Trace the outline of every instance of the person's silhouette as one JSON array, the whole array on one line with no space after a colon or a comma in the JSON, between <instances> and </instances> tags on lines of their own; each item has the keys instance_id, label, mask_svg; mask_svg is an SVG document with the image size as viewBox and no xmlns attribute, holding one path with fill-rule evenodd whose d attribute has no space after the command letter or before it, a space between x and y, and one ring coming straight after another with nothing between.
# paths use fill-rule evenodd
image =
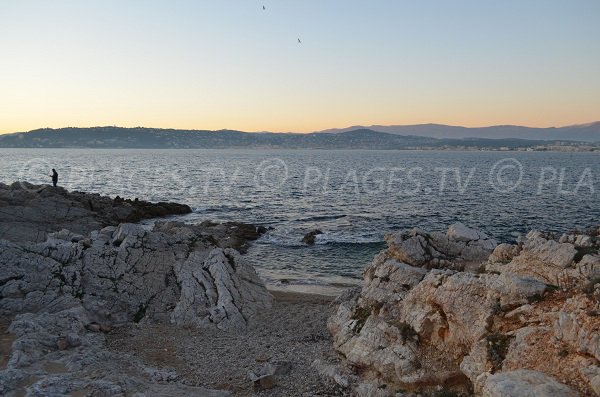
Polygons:
<instances>
[{"instance_id":1,"label":"person's silhouette","mask_svg":"<svg viewBox=\"0 0 600 397\"><path fill-rule=\"evenodd\" d=\"M58 179L58 174L56 170L54 169L52 169L52 182L54 187L58 186L57 185Z\"/></svg>"}]
</instances>

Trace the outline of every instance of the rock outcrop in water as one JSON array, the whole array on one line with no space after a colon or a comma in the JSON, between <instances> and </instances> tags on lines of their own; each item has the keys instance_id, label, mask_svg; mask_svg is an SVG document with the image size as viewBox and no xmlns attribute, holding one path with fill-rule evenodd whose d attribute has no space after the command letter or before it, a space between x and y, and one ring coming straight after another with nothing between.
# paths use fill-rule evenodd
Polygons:
<instances>
[{"instance_id":1,"label":"rock outcrop in water","mask_svg":"<svg viewBox=\"0 0 600 397\"><path fill-rule=\"evenodd\" d=\"M379 254L364 272L364 287L342 297L337 313L329 320L328 327L334 338L334 347L345 359L357 378L353 388L359 396L400 396L412 391L434 392L441 389L489 397L511 396L592 395L600 393L600 311L599 245L598 232L564 236L557 241L539 232L530 233L515 245L497 244L482 233L459 224L451 226L447 233L427 233L417 229L387 236L388 249Z\"/></svg>"},{"instance_id":2,"label":"rock outcrop in water","mask_svg":"<svg viewBox=\"0 0 600 397\"><path fill-rule=\"evenodd\" d=\"M125 223L89 231L95 227L125 219L137 219L166 211L170 213L187 212L173 204L140 204L118 199L114 207L107 198L79 193L71 193L58 189L54 192L24 183L1 188L3 204L0 224L10 240L0 238L0 316L4 319L14 318L9 329L16 337L11 350L2 353L9 356L4 368L0 368L0 394L65 395L75 392L94 395L131 395L136 392L158 395L182 396L191 395L221 396L229 393L178 384L176 373L147 367L133 356L108 352L102 332L128 322L165 322L188 327L215 327L226 330L243 329L257 312L270 307L272 298L254 270L234 248L244 246L247 239L256 239L263 230L249 225L208 223L192 226L177 222L158 222L153 227ZM53 230L66 224L75 226L76 232L67 229ZM93 209L81 207L88 200L93 203ZM10 227L18 223L15 233Z\"/></svg>"},{"instance_id":3,"label":"rock outcrop in water","mask_svg":"<svg viewBox=\"0 0 600 397\"><path fill-rule=\"evenodd\" d=\"M324 233L320 230L316 229L316 230L311 231L304 235L301 241L301 242L306 244L309 245L314 245L316 241L317 236L322 234Z\"/></svg>"},{"instance_id":4,"label":"rock outcrop in water","mask_svg":"<svg viewBox=\"0 0 600 397\"><path fill-rule=\"evenodd\" d=\"M98 230L106 226L114 226L126 222L134 223L146 219L171 215L179 215L193 212L189 206L175 203L151 203L140 200L128 200L117 197L113 199L95 194L76 192L69 192L63 188L46 185L35 185L25 182L16 182L10 185L0 184L0 239L16 242L30 241L37 242L45 241L48 233L66 229L77 234L87 234L94 230Z\"/></svg>"}]
</instances>

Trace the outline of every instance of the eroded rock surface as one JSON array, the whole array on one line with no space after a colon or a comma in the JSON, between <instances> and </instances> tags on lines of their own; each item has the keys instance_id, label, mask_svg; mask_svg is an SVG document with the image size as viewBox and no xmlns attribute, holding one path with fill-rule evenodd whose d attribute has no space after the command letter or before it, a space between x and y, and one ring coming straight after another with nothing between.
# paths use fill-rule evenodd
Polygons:
<instances>
[{"instance_id":1,"label":"eroded rock surface","mask_svg":"<svg viewBox=\"0 0 600 397\"><path fill-rule=\"evenodd\" d=\"M499 245L490 257L486 270L500 273L521 275L563 288L568 288L586 283L593 279L600 278L600 255L598 251L600 244L600 239L596 236L576 234L572 235L564 235L557 241L550 236L540 232L532 231L522 238L514 245Z\"/></svg>"},{"instance_id":2,"label":"eroded rock surface","mask_svg":"<svg viewBox=\"0 0 600 397\"><path fill-rule=\"evenodd\" d=\"M461 225L452 225L446 233L429 233L416 229L386 237L388 249L379 254L365 270L363 287L341 297L336 314L329 319L328 327L334 338L334 346L359 378L353 385L356 395L396 396L400 392L434 392L442 388L470 395L500 396L527 395L591 395L598 393L600 334L600 285L597 277L597 236L564 238L562 243L538 232L532 232L514 245L496 243L484 234ZM571 283L557 282L564 279L565 270ZM585 243L585 251L578 245L577 241Z\"/></svg>"},{"instance_id":3,"label":"eroded rock surface","mask_svg":"<svg viewBox=\"0 0 600 397\"><path fill-rule=\"evenodd\" d=\"M248 319L257 311L270 305L271 298L253 268L233 249L217 247L191 227L186 227L179 223L163 223L151 231L137 224L122 224L117 227L107 227L91 234L91 238L73 242L73 238L66 232L51 234L46 242L20 245L0 240L0 265L4 274L0 283L0 315L7 316L27 312L37 312L64 305L76 301L81 303L93 320L99 323L118 323L149 320L196 326L213 323L222 328L243 327Z\"/></svg>"},{"instance_id":4,"label":"eroded rock surface","mask_svg":"<svg viewBox=\"0 0 600 397\"><path fill-rule=\"evenodd\" d=\"M8 239L0 239L0 318L14 319L8 330L16 338L8 352L3 350L0 371L0 395L107 395L224 396L230 393L180 383L177 373L163 368L148 368L135 356L107 351L103 334L125 323L167 323L188 327L214 327L232 332L244 330L255 315L271 306L272 298L254 270L235 249L258 237L264 230L250 225L209 223L193 226L177 222L159 222L152 226L127 223L102 227L107 224L187 211L185 206L164 203L154 204L68 192L60 188L38 187L26 183L0 186L0 229ZM66 225L74 229L57 229Z\"/></svg>"},{"instance_id":5,"label":"eroded rock surface","mask_svg":"<svg viewBox=\"0 0 600 397\"><path fill-rule=\"evenodd\" d=\"M480 263L487 258L497 245L496 241L490 238L484 233L467 227L459 222L450 227L446 233L440 232L433 232L429 233L417 228L404 232L387 235L385 239L388 244L388 252L400 261L412 266L430 268L438 268L462 270L467 266Z\"/></svg>"},{"instance_id":6,"label":"eroded rock surface","mask_svg":"<svg viewBox=\"0 0 600 397\"><path fill-rule=\"evenodd\" d=\"M130 354L113 352L107 349L105 334L86 331L85 324L90 321L85 309L78 302L73 302L72 306L58 311L48 311L18 315L9 328L16 338L12 346L12 353L6 369L0 371L0 394L4 396L67 396L71 395L112 396L134 395L139 396L192 396L223 397L231 395L228 391L214 390L182 383L176 371L166 368L154 368L146 365L138 358ZM61 340L68 340L67 344L61 345Z\"/></svg>"},{"instance_id":7,"label":"eroded rock surface","mask_svg":"<svg viewBox=\"0 0 600 397\"><path fill-rule=\"evenodd\" d=\"M518 370L516 371L506 372L492 375L488 377L482 392L482 397L519 397L523 396L534 397L559 396L564 397L577 397L579 394L563 384L544 374L536 371L524 370Z\"/></svg>"},{"instance_id":8,"label":"eroded rock surface","mask_svg":"<svg viewBox=\"0 0 600 397\"><path fill-rule=\"evenodd\" d=\"M83 235L110 225L114 226L126 222L138 222L144 219L174 215L186 214L192 212L190 206L174 203L152 203L141 200L128 200L117 197L113 199L95 194L79 192L69 192L63 188L46 185L35 185L25 182L16 182L10 185L0 184L0 239L16 242L32 241L37 242L45 242L47 233L56 232L62 229L66 229L76 234Z\"/></svg>"}]
</instances>

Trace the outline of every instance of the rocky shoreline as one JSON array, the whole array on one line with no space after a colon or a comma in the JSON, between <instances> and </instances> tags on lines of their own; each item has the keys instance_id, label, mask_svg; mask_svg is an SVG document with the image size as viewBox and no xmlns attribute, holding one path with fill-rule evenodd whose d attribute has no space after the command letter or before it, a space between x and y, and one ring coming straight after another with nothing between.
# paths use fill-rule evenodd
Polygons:
<instances>
[{"instance_id":1,"label":"rocky shoreline","mask_svg":"<svg viewBox=\"0 0 600 397\"><path fill-rule=\"evenodd\" d=\"M365 270L363 287L348 291L334 301L327 297L270 292L240 252L266 230L242 223L190 225L172 221L158 221L150 225L139 225L139 220L189 213L189 207L172 203L153 203L100 196L22 182L0 187L0 394L10 396L155 396L315 396L355 395L362 396L583 396L600 394L600 229L555 236L533 231L513 245L501 244L481 232L456 223L445 232L428 232L418 229L386 236L387 246Z\"/></svg>"},{"instance_id":2,"label":"rocky shoreline","mask_svg":"<svg viewBox=\"0 0 600 397\"><path fill-rule=\"evenodd\" d=\"M591 396L600 394L600 229L566 234L559 238L539 232L530 232L513 245L497 243L480 232L458 224L450 227L446 233L438 232L430 233L417 229L387 236L388 249L379 254L365 270L363 287L349 292L341 298L336 314L329 319L328 327L333 336L335 349L345 358L346 371L356 393L365 396L403 396L418 392L448 396L471 395L491 397L512 396Z\"/></svg>"}]
</instances>

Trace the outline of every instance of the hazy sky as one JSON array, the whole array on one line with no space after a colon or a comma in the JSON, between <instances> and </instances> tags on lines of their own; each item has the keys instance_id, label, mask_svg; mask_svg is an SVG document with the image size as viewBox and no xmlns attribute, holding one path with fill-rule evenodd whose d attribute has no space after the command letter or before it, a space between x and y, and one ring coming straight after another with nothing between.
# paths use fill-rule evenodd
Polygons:
<instances>
[{"instance_id":1,"label":"hazy sky","mask_svg":"<svg viewBox=\"0 0 600 397\"><path fill-rule=\"evenodd\" d=\"M464 0L362 1L252 0L172 1L0 0L0 133L47 127L111 125L259 131L309 131L350 125L436 123L476 126L496 124L521 124L535 126L565 125L600 120L600 0Z\"/></svg>"}]
</instances>

